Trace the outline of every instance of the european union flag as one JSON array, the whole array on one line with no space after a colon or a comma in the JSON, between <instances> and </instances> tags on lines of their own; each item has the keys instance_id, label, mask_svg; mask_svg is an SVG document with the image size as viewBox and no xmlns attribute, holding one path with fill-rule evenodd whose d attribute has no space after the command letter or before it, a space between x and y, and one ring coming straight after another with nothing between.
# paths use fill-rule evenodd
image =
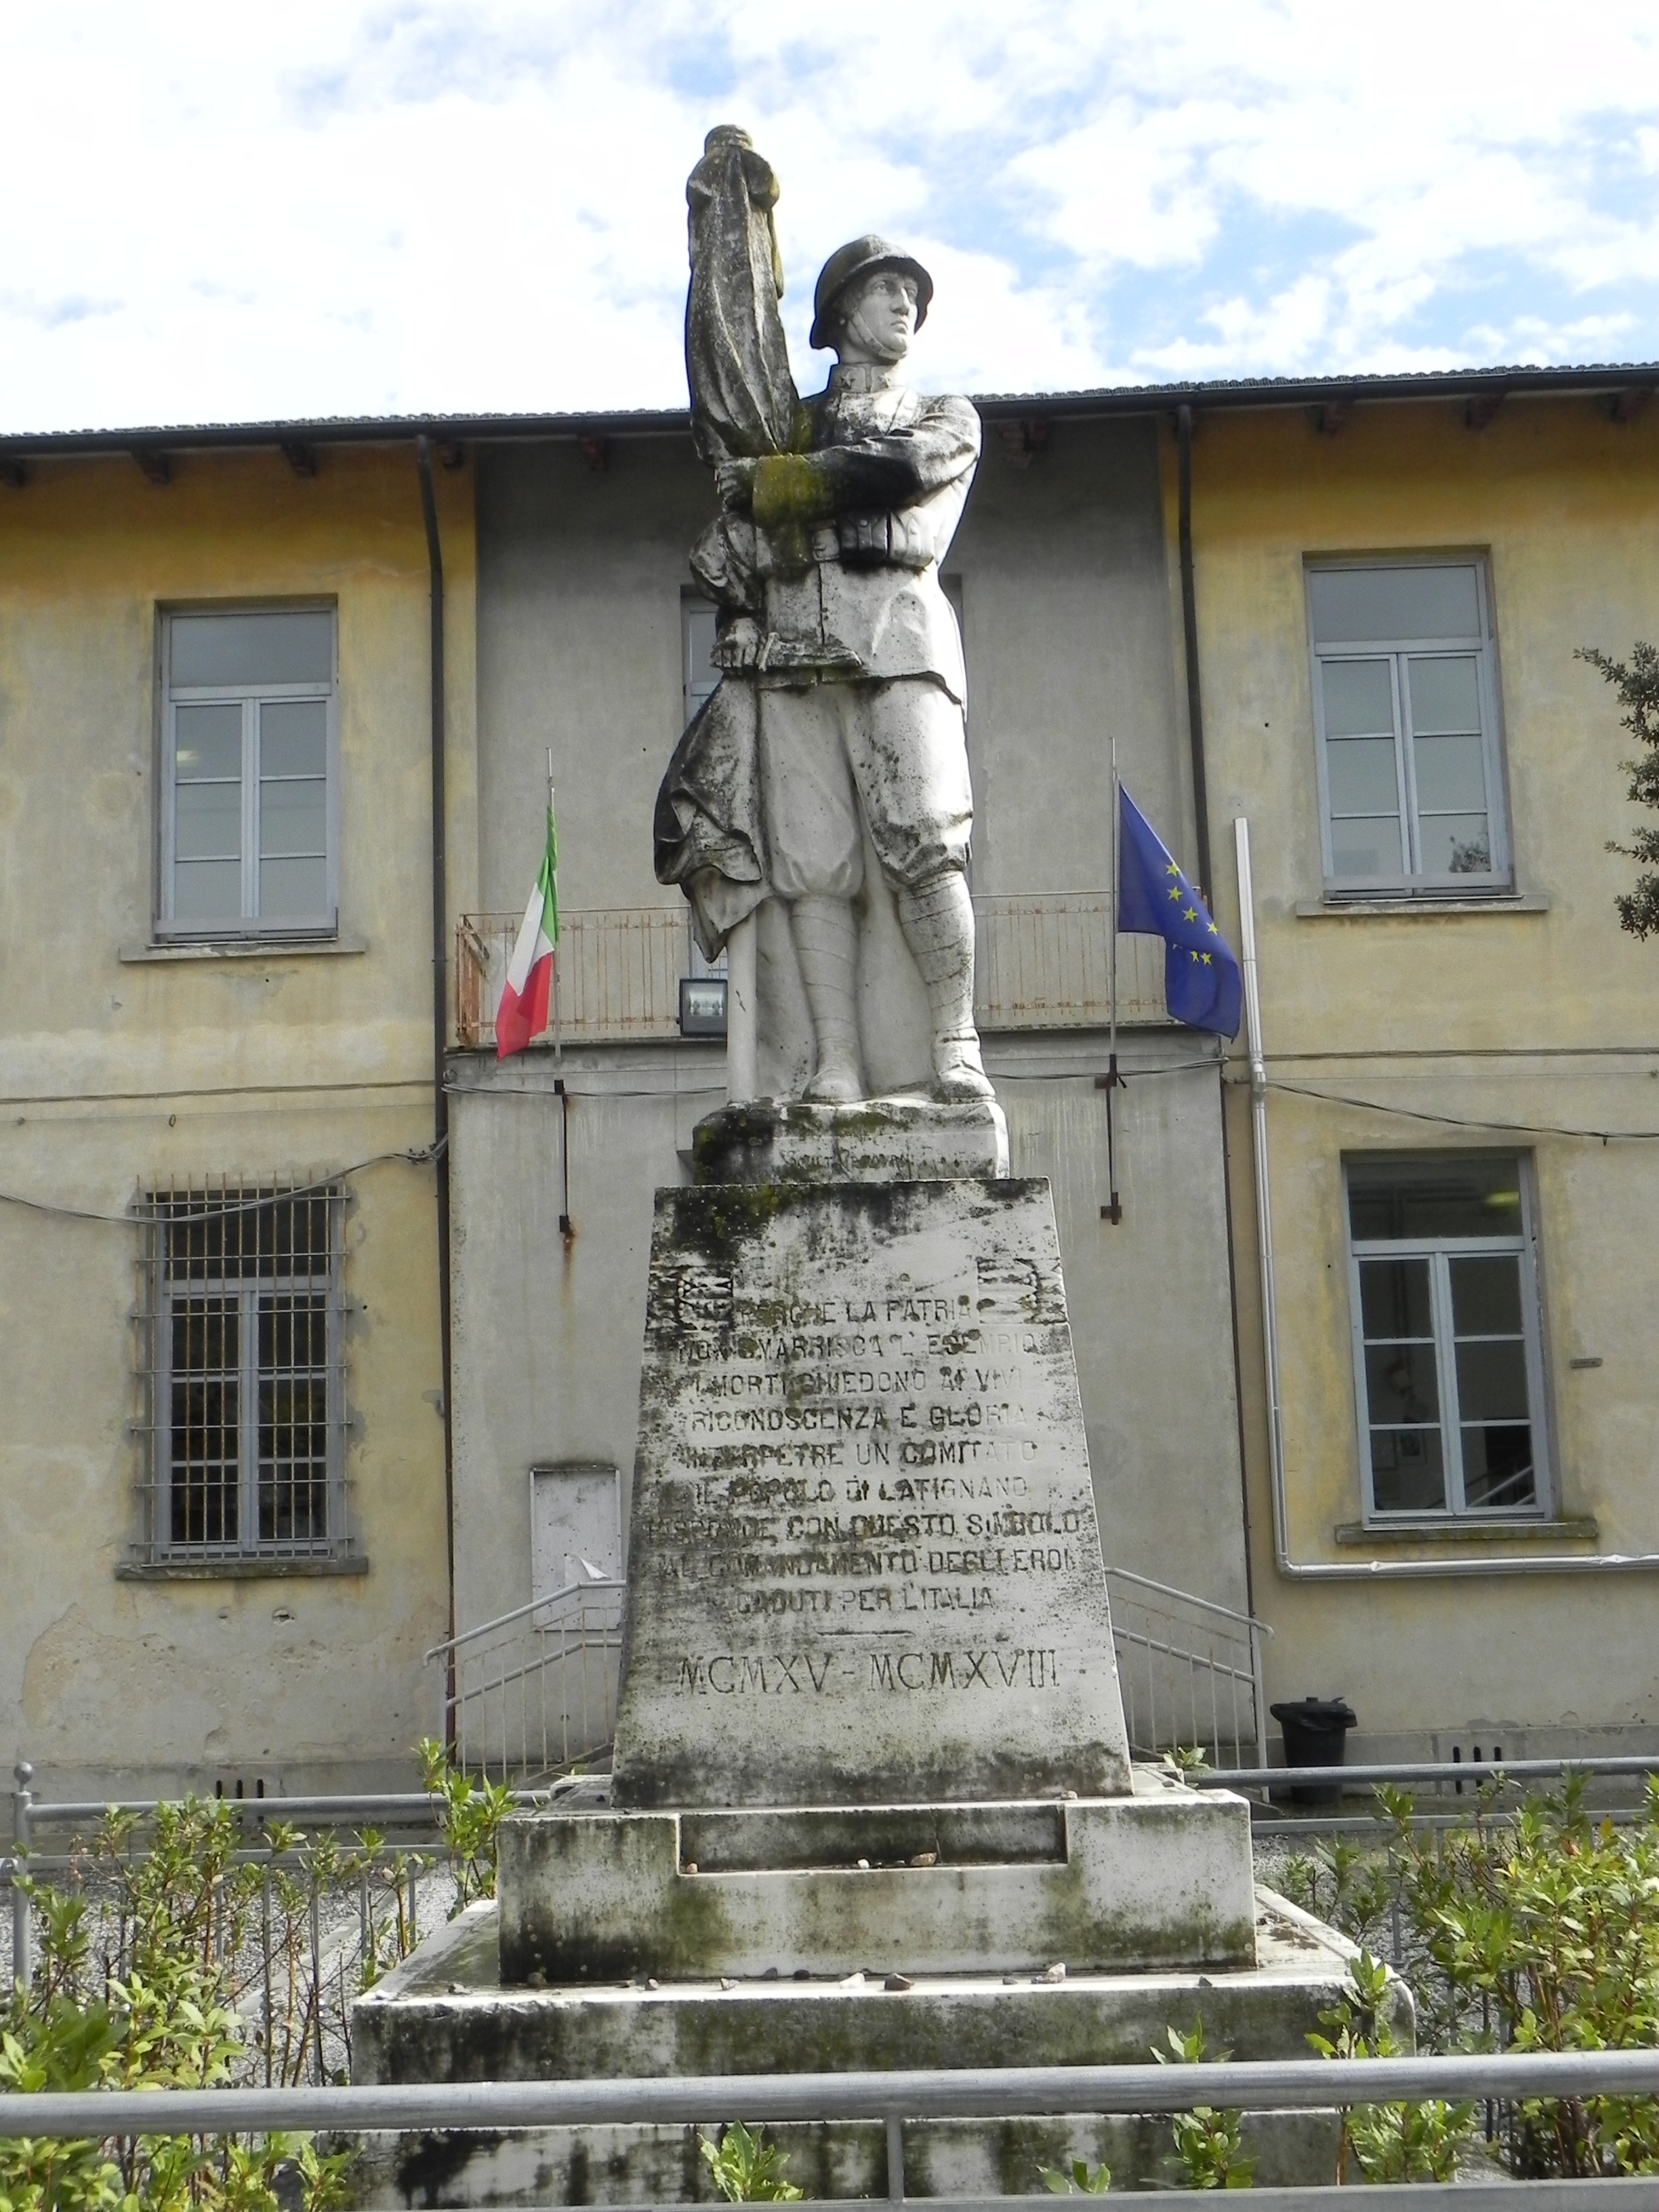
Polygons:
<instances>
[{"instance_id":1,"label":"european union flag","mask_svg":"<svg viewBox=\"0 0 1659 2212\"><path fill-rule=\"evenodd\" d=\"M1117 926L1121 932L1161 936L1166 943L1165 987L1168 1012L1181 1023L1232 1037L1237 1035L1242 1016L1242 978L1237 959L1220 934L1203 902L1124 788L1120 785L1120 847Z\"/></svg>"}]
</instances>

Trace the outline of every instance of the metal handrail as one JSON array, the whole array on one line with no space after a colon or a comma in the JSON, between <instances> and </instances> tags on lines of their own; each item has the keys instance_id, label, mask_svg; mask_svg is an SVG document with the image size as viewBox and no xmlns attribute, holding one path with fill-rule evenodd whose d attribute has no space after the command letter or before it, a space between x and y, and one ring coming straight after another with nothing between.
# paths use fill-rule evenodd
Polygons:
<instances>
[{"instance_id":1,"label":"metal handrail","mask_svg":"<svg viewBox=\"0 0 1659 2212\"><path fill-rule=\"evenodd\" d=\"M620 1650L622 1632L620 1625L600 1626L584 1638L580 1645L560 1655L561 1658L568 1659L578 1657L583 1650ZM549 1662L539 1658L524 1665L492 1673L489 1681L482 1689L492 1692L503 1690L509 1685L529 1680L541 1674Z\"/></svg>"},{"instance_id":2,"label":"metal handrail","mask_svg":"<svg viewBox=\"0 0 1659 2212\"><path fill-rule=\"evenodd\" d=\"M1196 1609L1214 1614L1270 1637L1275 1632L1269 1624L1248 1613L1243 1613L1113 1565L1106 1569L1107 1575L1152 1591Z\"/></svg>"},{"instance_id":3,"label":"metal handrail","mask_svg":"<svg viewBox=\"0 0 1659 2212\"><path fill-rule=\"evenodd\" d=\"M1124 1642L1173 1659L1189 1659L1194 1656L1183 1649L1132 1628L1114 1626L1114 1634ZM1251 1672L1212 1657L1206 1657L1204 1663L1207 1670L1236 1683L1254 1686L1255 1678Z\"/></svg>"},{"instance_id":4,"label":"metal handrail","mask_svg":"<svg viewBox=\"0 0 1659 2212\"><path fill-rule=\"evenodd\" d=\"M437 1644L423 1655L425 1664L443 1654L459 1650L462 1646L532 1614L581 1595L610 1590L623 1591L627 1586L624 1579L600 1577L564 1585L557 1590L530 1600L510 1611Z\"/></svg>"},{"instance_id":5,"label":"metal handrail","mask_svg":"<svg viewBox=\"0 0 1659 2212\"><path fill-rule=\"evenodd\" d=\"M320 1825L353 1825L367 1818L440 1821L447 1804L441 1793L422 1793L229 1798L210 1801L240 1814L303 1820ZM31 1826L68 1826L100 1821L112 1813L147 1818L166 1807L183 1803L181 1797L154 1800L32 1802L28 1809ZM514 1804L533 1808L547 1805L557 1791L550 1787L539 1790L515 1790L510 1793Z\"/></svg>"},{"instance_id":6,"label":"metal handrail","mask_svg":"<svg viewBox=\"0 0 1659 2212\"><path fill-rule=\"evenodd\" d=\"M1314 1784L1371 1784L1391 1782L1480 1783L1498 1776L1510 1782L1556 1778L1568 1773L1638 1777L1659 1774L1659 1753L1587 1758L1468 1762L1416 1762L1313 1766L1261 1766L1250 1768L1186 1770L1182 1777L1192 1787L1204 1789L1243 1789Z\"/></svg>"},{"instance_id":7,"label":"metal handrail","mask_svg":"<svg viewBox=\"0 0 1659 2212\"><path fill-rule=\"evenodd\" d=\"M1323 2109L1336 2105L1477 2097L1647 2096L1659 2094L1659 2049L1151 2065L988 2068L320 2087L46 2093L7 2096L0 2105L9 2133L36 2137L264 2131L271 2128L375 2131L715 2122L740 2115L751 2121L913 2119L1178 2112L1200 2105L1252 2109Z\"/></svg>"}]
</instances>

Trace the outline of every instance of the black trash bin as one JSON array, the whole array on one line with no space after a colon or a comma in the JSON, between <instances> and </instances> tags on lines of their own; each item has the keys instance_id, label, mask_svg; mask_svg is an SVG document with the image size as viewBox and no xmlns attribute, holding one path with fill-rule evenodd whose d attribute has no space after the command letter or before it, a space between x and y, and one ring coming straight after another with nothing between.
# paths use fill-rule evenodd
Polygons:
<instances>
[{"instance_id":1,"label":"black trash bin","mask_svg":"<svg viewBox=\"0 0 1659 2212\"><path fill-rule=\"evenodd\" d=\"M1273 1717L1280 1723L1287 1767L1342 1766L1345 1761L1346 1731L1357 1724L1357 1715L1343 1698L1319 1698L1310 1696L1301 1700L1274 1703L1270 1708ZM1335 1805L1340 1802L1341 1784L1339 1781L1328 1785L1294 1785L1290 1791L1291 1802L1304 1806Z\"/></svg>"}]
</instances>

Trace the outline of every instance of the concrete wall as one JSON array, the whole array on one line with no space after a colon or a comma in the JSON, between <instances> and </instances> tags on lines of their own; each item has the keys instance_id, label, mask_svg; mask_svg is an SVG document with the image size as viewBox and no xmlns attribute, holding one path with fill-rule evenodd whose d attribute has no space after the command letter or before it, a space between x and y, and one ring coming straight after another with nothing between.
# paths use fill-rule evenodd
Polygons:
<instances>
[{"instance_id":1,"label":"concrete wall","mask_svg":"<svg viewBox=\"0 0 1659 2212\"><path fill-rule=\"evenodd\" d=\"M140 1529L136 1227L121 1218L140 1186L192 1175L310 1178L431 1140L428 568L410 448L325 452L315 479L301 481L276 452L182 457L169 485L148 484L129 459L43 462L0 501L0 1189L47 1210L0 1202L0 1537L8 1598L0 1617L0 1725L9 1748L34 1760L46 1787L85 1791L264 1780L268 1791L408 1777L413 1740L436 1726L439 1694L421 1660L446 1625L443 1472L432 1169L392 1161L349 1176L344 1267L349 1511L367 1575L117 1578ZM153 911L159 605L325 592L337 599L340 672L341 940L335 948L208 959L144 957ZM471 890L471 487L447 477L440 483L450 568L459 884Z\"/></svg>"},{"instance_id":2,"label":"concrete wall","mask_svg":"<svg viewBox=\"0 0 1659 2212\"><path fill-rule=\"evenodd\" d=\"M458 1055L453 1097L457 1618L467 1626L496 1617L530 1597L530 1467L534 1461L599 1460L621 1468L626 1499L633 1467L653 1192L682 1179L693 1122L722 1096L720 1049L687 1045L566 1052L572 1236L561 1237L562 1103L552 1089L551 1054L538 1051L505 1064ZM1104 1099L1092 1080L1105 1055L1099 1036L999 1036L988 1044L988 1064L1009 1115L1012 1172L1052 1180L1103 1547L1109 1564L1133 1569L1234 1607L1243 1603L1243 1549L1217 1075L1212 1060L1182 1039L1144 1031L1125 1038L1121 1059L1131 1080L1117 1107L1122 1223L1100 1218L1108 1191Z\"/></svg>"},{"instance_id":3,"label":"concrete wall","mask_svg":"<svg viewBox=\"0 0 1659 2212\"><path fill-rule=\"evenodd\" d=\"M502 446L478 459L481 904L493 912L520 908L539 854L540 808L550 746L559 793L562 900L572 908L678 904L653 875L650 826L657 786L683 721L680 611L690 544L714 511L711 475L694 458L689 438L611 439L603 471L591 468L576 442ZM945 571L960 580L969 679L970 747L975 787L974 890L994 895L1105 888L1109 872L1109 743L1115 729L1123 780L1184 859L1190 837L1189 775L1176 703L1176 641L1172 623L1154 425L1056 423L1046 450L1025 469L1012 466L992 438Z\"/></svg>"},{"instance_id":4,"label":"concrete wall","mask_svg":"<svg viewBox=\"0 0 1659 2212\"><path fill-rule=\"evenodd\" d=\"M1492 1573L1492 1557L1659 1553L1659 1468L1650 1350L1659 1168L1656 1147L1551 1134L1552 1128L1659 1128L1659 1057L1652 1017L1659 954L1620 932L1612 902L1632 866L1604 848L1632 822L1617 762L1630 749L1613 695L1573 651L1594 644L1621 655L1659 622L1659 421L1612 424L1589 399L1510 402L1483 431L1468 430L1454 403L1361 406L1339 435L1320 435L1300 410L1206 417L1195 451L1197 585L1224 928L1237 921L1230 823L1241 811L1252 822L1265 1033L1271 1072L1283 1079L1404 1110L1378 1113L1274 1091L1268 1109L1292 1559L1299 1562L1451 1561L1453 1580L1296 1584L1273 1569L1246 1099L1236 1090L1231 1115L1258 1607L1276 1626L1267 1662L1273 1695L1346 1692L1361 1714L1361 1747L1522 1749L1659 1739L1659 1650L1652 1633L1655 1577L1605 1568L1528 1578ZM1359 1448L1350 1343L1340 1161L1344 1152L1441 1146L1513 1148L1530 1156L1539 1206L1547 1399L1562 1516L1593 1518L1595 1535L1547 1529L1474 1540L1340 1545L1334 1530L1360 1517ZM1304 555L1394 549L1485 550L1492 582L1517 892L1534 904L1399 916L1322 914L1318 806L1303 580Z\"/></svg>"},{"instance_id":5,"label":"concrete wall","mask_svg":"<svg viewBox=\"0 0 1659 2212\"><path fill-rule=\"evenodd\" d=\"M544 1048L502 1068L474 1054L455 1057L455 1418L459 1618L465 1626L492 1618L529 1596L529 1467L533 1460L601 1457L632 1472L652 1190L680 1179L692 1123L724 1096L718 1046L568 1048L571 1238L561 1238L561 1109ZM988 1059L1010 1119L1014 1172L1053 1178L1108 1559L1238 1607L1244 1582L1217 1078L1195 1040L1160 1028L1125 1041L1127 1064L1158 1069L1120 1097L1126 1222L1105 1224L1104 1036L1072 1031L998 1036ZM1137 424L1054 426L1047 452L1022 470L991 439L946 573L960 577L969 674L976 896L1104 889L1109 878L1109 739L1115 727L1125 781L1190 861L1190 815L1157 432ZM649 825L657 783L681 723L680 601L690 544L713 508L711 483L685 441L613 439L604 471L591 471L575 445L502 448L482 459L479 485L479 840L483 900L497 912L518 906L535 865L546 747L554 747L567 908L677 903L651 875Z\"/></svg>"}]
</instances>

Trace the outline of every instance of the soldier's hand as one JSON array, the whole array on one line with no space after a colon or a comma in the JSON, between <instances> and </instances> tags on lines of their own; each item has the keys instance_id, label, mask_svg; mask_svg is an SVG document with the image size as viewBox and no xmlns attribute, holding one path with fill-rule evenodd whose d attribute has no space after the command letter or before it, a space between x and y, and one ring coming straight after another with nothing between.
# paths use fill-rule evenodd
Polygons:
<instances>
[{"instance_id":1,"label":"soldier's hand","mask_svg":"<svg viewBox=\"0 0 1659 2212\"><path fill-rule=\"evenodd\" d=\"M761 640L758 624L749 616L738 615L721 629L713 650L712 657L715 665L726 671L738 671L754 668L757 664Z\"/></svg>"},{"instance_id":2,"label":"soldier's hand","mask_svg":"<svg viewBox=\"0 0 1659 2212\"><path fill-rule=\"evenodd\" d=\"M746 513L751 507L757 465L753 459L736 459L717 464L715 471L716 488L723 507L730 512Z\"/></svg>"}]
</instances>

